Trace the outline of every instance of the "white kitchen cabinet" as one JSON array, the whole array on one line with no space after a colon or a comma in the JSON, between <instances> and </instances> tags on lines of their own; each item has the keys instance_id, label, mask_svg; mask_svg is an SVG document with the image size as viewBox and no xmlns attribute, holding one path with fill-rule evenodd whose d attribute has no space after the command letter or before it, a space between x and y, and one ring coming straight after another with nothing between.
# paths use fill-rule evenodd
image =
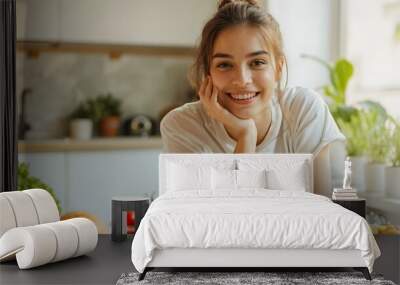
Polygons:
<instances>
[{"instance_id":1,"label":"white kitchen cabinet","mask_svg":"<svg viewBox=\"0 0 400 285\"><path fill-rule=\"evenodd\" d=\"M26 162L29 166L29 171L30 175L39 178L43 182L53 188L58 199L60 200L62 209L65 213L66 208L65 199L66 190L68 186L68 182L66 179L66 158L64 153L19 153L18 158L18 162Z\"/></svg>"},{"instance_id":2,"label":"white kitchen cabinet","mask_svg":"<svg viewBox=\"0 0 400 285\"><path fill-rule=\"evenodd\" d=\"M54 41L81 43L100 43L169 46L193 46L200 35L202 27L206 21L216 10L216 0L117 0L112 1L106 0L18 0L17 13L18 40L25 40Z\"/></svg>"},{"instance_id":3,"label":"white kitchen cabinet","mask_svg":"<svg viewBox=\"0 0 400 285\"><path fill-rule=\"evenodd\" d=\"M111 222L111 200L113 196L142 196L153 197L158 195L158 159L161 149L141 149L136 150L94 151L83 151L42 153L19 153L19 161L28 163L30 167L30 174L39 178L54 189L63 209L63 213L74 211L85 211L96 216L110 228Z\"/></svg>"},{"instance_id":4,"label":"white kitchen cabinet","mask_svg":"<svg viewBox=\"0 0 400 285\"><path fill-rule=\"evenodd\" d=\"M59 38L59 13L60 15L59 4L60 4L58 0L17 0L16 3L17 25L17 40L34 41L57 41Z\"/></svg>"},{"instance_id":5,"label":"white kitchen cabinet","mask_svg":"<svg viewBox=\"0 0 400 285\"><path fill-rule=\"evenodd\" d=\"M71 152L66 154L67 166L67 173L66 178L68 185L65 200L68 211L86 211L95 215L101 219L108 226L110 226L111 218L111 197L125 195L136 196L150 196L158 193L158 157L161 150L150 150L130 151L117 150L115 151Z\"/></svg>"}]
</instances>

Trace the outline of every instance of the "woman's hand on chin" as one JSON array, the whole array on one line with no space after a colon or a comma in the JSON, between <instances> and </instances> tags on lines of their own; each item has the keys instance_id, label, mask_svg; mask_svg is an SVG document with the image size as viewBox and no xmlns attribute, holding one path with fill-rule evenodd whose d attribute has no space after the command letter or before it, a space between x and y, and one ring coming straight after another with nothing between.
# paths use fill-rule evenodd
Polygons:
<instances>
[{"instance_id":1,"label":"woman's hand on chin","mask_svg":"<svg viewBox=\"0 0 400 285\"><path fill-rule=\"evenodd\" d=\"M254 140L254 151L255 151L256 142L257 138L257 129L255 123L253 119L240 119L218 103L218 96L219 90L214 86L210 77L208 76L202 83L200 89L198 93L201 101L208 115L214 119L222 123L229 134L232 138L238 142L241 141L246 141L245 145L250 144L244 148L249 152L253 147L252 145Z\"/></svg>"}]
</instances>

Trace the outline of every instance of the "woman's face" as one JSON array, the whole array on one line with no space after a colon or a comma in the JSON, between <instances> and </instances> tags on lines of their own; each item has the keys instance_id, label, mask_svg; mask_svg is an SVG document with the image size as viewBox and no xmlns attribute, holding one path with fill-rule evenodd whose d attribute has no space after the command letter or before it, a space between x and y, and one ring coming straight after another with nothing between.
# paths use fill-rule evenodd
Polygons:
<instances>
[{"instance_id":1,"label":"woman's face","mask_svg":"<svg viewBox=\"0 0 400 285\"><path fill-rule=\"evenodd\" d=\"M278 74L275 71L275 65L272 52L268 50L259 28L241 25L223 30L217 37L215 42L210 65L210 73L214 86L218 88L220 92L218 99L221 105L238 117L243 119L254 118L261 112L265 112L268 107L268 103L275 89Z\"/></svg>"}]
</instances>

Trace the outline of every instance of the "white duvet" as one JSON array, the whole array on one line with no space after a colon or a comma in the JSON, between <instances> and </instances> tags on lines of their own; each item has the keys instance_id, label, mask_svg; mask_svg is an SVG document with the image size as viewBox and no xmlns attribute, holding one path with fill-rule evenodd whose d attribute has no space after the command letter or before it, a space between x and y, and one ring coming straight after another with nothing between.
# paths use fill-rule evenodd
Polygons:
<instances>
[{"instance_id":1,"label":"white duvet","mask_svg":"<svg viewBox=\"0 0 400 285\"><path fill-rule=\"evenodd\" d=\"M155 200L151 205L140 225L132 243L132 261L136 269L141 273L152 258L155 249L176 248L267 248L338 249L359 249L367 267L371 273L374 261L380 255L380 251L365 219L354 213L339 206L326 197L305 192L268 190L264 189L242 189L238 191L220 191L216 192L198 191L183 191L166 193Z\"/></svg>"}]
</instances>

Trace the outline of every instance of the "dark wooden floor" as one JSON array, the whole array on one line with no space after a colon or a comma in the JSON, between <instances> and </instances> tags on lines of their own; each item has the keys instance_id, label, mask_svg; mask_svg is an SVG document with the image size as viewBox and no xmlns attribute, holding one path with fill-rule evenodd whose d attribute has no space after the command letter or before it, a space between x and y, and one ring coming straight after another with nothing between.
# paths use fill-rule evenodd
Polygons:
<instances>
[{"instance_id":1,"label":"dark wooden floor","mask_svg":"<svg viewBox=\"0 0 400 285\"><path fill-rule=\"evenodd\" d=\"M16 261L4 263L0 263L0 285L17 284L115 284L122 273L135 271L130 258L131 248L131 240L127 240L123 242L112 242L109 235L100 235L98 244L96 250L85 256L83 256L26 270L19 270Z\"/></svg>"},{"instance_id":2,"label":"dark wooden floor","mask_svg":"<svg viewBox=\"0 0 400 285\"><path fill-rule=\"evenodd\" d=\"M115 284L122 273L131 272L135 271L130 258L132 238L123 242L112 242L109 235L100 235L98 244L96 250L87 255L27 270L19 270L16 261L0 264L0 285L17 284ZM384 275L386 279L392 280L396 283L399 282L399 263L400 249L398 239L395 237L376 236L377 241L382 252L382 257L378 258L374 267L374 273L379 273ZM309 271L313 272L322 271L350 271L353 269L347 268L299 268L293 269L272 268L264 271ZM194 271L192 269L188 269L181 268L176 271ZM196 271L207 271L210 269L204 268L195 270ZM175 271L174 269L160 269L160 271ZM229 271L233 269L220 269L223 271ZM215 272L220 270L212 269Z\"/></svg>"}]
</instances>

